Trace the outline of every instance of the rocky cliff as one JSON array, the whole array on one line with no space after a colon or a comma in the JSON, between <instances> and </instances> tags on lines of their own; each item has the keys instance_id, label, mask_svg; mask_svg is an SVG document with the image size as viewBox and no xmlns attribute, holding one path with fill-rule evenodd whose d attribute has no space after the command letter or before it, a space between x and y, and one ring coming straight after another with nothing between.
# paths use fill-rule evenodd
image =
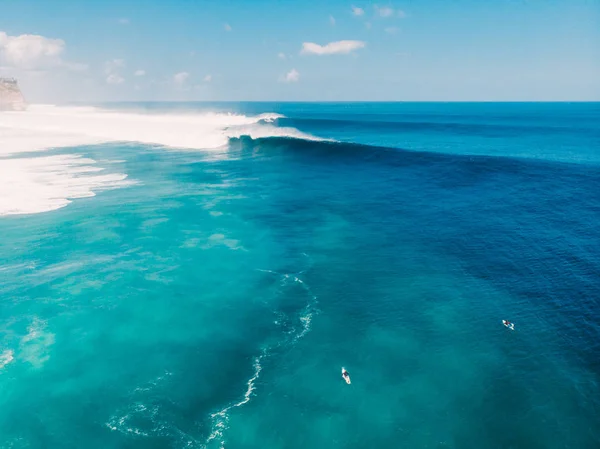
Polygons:
<instances>
[{"instance_id":1,"label":"rocky cliff","mask_svg":"<svg viewBox=\"0 0 600 449\"><path fill-rule=\"evenodd\" d=\"M14 78L0 78L0 110L5 110L20 111L25 110L27 106L17 82Z\"/></svg>"}]
</instances>

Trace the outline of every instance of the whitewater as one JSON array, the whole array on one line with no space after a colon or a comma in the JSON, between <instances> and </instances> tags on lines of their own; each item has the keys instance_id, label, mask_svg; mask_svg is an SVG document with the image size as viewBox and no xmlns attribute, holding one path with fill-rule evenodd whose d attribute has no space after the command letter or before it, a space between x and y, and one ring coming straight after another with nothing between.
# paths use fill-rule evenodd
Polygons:
<instances>
[{"instance_id":1,"label":"whitewater","mask_svg":"<svg viewBox=\"0 0 600 449\"><path fill-rule=\"evenodd\" d=\"M94 196L98 191L135 185L137 181L128 179L127 174L119 172L104 174L107 168L115 165L114 161L100 162L82 156L79 152L47 156L39 153L51 149L69 148L123 142L143 144L154 147L171 148L182 150L226 150L230 139L246 136L254 139L268 137L286 137L313 140L317 138L294 129L277 127L272 123L284 116L274 113L264 113L253 116L231 113L196 112L192 113L151 113L147 111L129 112L82 106L31 105L26 112L0 112L0 216L46 212L66 206L74 199Z\"/></svg>"}]
</instances>

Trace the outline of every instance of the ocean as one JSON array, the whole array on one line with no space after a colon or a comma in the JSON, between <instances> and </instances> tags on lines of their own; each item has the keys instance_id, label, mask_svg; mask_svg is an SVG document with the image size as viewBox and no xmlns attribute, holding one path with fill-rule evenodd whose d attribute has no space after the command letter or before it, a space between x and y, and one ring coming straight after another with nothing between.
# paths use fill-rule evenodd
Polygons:
<instances>
[{"instance_id":1,"label":"ocean","mask_svg":"<svg viewBox=\"0 0 600 449\"><path fill-rule=\"evenodd\" d=\"M124 103L86 106L34 105L25 113L0 112L0 448L279 448L598 449L600 440L600 103ZM342 366L351 374L351 386L341 378ZM502 325L504 318L516 324L513 331Z\"/></svg>"}]
</instances>

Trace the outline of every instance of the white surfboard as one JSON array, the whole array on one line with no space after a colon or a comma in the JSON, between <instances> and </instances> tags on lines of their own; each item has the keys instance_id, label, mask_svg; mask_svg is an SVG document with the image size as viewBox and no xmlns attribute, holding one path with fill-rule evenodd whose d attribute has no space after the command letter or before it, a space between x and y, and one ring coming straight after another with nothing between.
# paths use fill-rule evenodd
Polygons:
<instances>
[{"instance_id":1,"label":"white surfboard","mask_svg":"<svg viewBox=\"0 0 600 449\"><path fill-rule=\"evenodd\" d=\"M351 384L350 376L349 375L345 369L345 368L342 367L342 376L344 380L345 380L347 384ZM346 374L346 376L343 375Z\"/></svg>"}]
</instances>

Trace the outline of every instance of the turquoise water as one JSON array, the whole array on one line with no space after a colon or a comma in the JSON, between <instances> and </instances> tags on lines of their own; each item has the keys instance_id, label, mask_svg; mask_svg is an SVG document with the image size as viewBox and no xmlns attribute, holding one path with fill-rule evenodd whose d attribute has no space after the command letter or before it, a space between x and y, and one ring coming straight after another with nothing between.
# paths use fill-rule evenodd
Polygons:
<instances>
[{"instance_id":1,"label":"turquoise water","mask_svg":"<svg viewBox=\"0 0 600 449\"><path fill-rule=\"evenodd\" d=\"M204 151L119 142L47 150L44 155L79 154L97 161L109 172L126 173L136 184L96 193L49 212L0 216L0 447L5 448L399 448L600 448L600 230L600 105L591 104L255 104L153 104L119 105L120 110L194 114L204 110L239 112L248 116L270 112L284 115L269 127L294 129L330 142L270 137L232 139L227 147ZM346 385L340 375L341 366L348 368L353 384ZM514 332L501 325L502 318L516 323Z\"/></svg>"}]
</instances>

